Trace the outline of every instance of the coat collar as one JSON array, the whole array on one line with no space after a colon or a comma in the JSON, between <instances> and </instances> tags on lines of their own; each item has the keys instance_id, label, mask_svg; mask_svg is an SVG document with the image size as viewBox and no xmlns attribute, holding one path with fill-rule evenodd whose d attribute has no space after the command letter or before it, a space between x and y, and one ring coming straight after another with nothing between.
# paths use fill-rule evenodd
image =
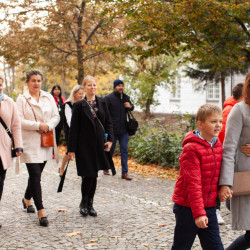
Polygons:
<instances>
[{"instance_id":1,"label":"coat collar","mask_svg":"<svg viewBox=\"0 0 250 250\"><path fill-rule=\"evenodd\" d=\"M80 102L82 102L82 108L84 112L93 125L94 126L95 126L94 121L94 117L86 100L84 99ZM98 109L102 109L102 105L100 105L100 103L104 103L106 101L102 98L100 98L96 96L96 100L98 108Z\"/></svg>"},{"instance_id":2,"label":"coat collar","mask_svg":"<svg viewBox=\"0 0 250 250\"><path fill-rule=\"evenodd\" d=\"M31 95L29 91L27 91L22 95L27 98L30 103L36 106L40 106L40 104L35 101L35 100ZM40 90L40 98L47 97L48 95L49 94L44 91Z\"/></svg>"}]
</instances>

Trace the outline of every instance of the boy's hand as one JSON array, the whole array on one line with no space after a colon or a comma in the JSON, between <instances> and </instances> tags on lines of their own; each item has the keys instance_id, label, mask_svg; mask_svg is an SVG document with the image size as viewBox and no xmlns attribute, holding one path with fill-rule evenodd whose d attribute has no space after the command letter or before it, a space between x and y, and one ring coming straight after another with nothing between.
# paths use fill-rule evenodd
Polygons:
<instances>
[{"instance_id":1,"label":"boy's hand","mask_svg":"<svg viewBox=\"0 0 250 250\"><path fill-rule=\"evenodd\" d=\"M203 229L208 227L207 224L208 224L208 220L207 216L203 216L199 217L195 219L195 223L198 228L203 228Z\"/></svg>"},{"instance_id":2,"label":"boy's hand","mask_svg":"<svg viewBox=\"0 0 250 250\"><path fill-rule=\"evenodd\" d=\"M247 144L241 147L242 154L243 152L246 156L250 156L250 144Z\"/></svg>"},{"instance_id":3,"label":"boy's hand","mask_svg":"<svg viewBox=\"0 0 250 250\"><path fill-rule=\"evenodd\" d=\"M224 185L226 186L221 186L218 194L220 201L222 202L226 201L227 198L231 199L232 197L233 192L229 187L229 186Z\"/></svg>"}]
</instances>

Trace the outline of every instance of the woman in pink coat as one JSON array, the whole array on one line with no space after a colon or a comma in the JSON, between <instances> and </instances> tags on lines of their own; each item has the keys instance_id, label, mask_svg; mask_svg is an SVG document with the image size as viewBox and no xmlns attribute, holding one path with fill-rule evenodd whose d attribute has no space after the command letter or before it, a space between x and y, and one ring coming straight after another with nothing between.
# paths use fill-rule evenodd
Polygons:
<instances>
[{"instance_id":1,"label":"woman in pink coat","mask_svg":"<svg viewBox=\"0 0 250 250\"><path fill-rule=\"evenodd\" d=\"M0 116L4 123L10 131L13 137L16 150L16 155L18 156L22 154L23 148L21 130L21 122L19 117L17 111L16 105L13 100L3 93L3 77L0 76ZM0 123L0 180L0 200L1 200L3 189L6 172L7 168L8 168L12 165L13 161L11 154L11 150L12 142L10 137L4 127L2 123ZM0 228L2 226L0 223Z\"/></svg>"}]
</instances>

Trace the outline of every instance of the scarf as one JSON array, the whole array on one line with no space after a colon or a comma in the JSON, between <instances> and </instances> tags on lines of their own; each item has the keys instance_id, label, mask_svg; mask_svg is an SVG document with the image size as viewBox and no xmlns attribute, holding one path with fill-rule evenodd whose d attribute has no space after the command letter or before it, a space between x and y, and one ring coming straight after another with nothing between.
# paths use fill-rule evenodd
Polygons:
<instances>
[{"instance_id":1,"label":"scarf","mask_svg":"<svg viewBox=\"0 0 250 250\"><path fill-rule=\"evenodd\" d=\"M2 89L2 92L0 94L0 101L1 103L4 99L4 91Z\"/></svg>"}]
</instances>

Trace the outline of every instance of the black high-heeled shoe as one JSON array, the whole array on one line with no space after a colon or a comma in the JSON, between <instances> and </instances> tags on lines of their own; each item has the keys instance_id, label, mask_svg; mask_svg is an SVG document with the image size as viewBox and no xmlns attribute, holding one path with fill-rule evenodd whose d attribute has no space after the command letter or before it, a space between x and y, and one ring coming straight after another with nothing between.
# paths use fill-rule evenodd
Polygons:
<instances>
[{"instance_id":1,"label":"black high-heeled shoe","mask_svg":"<svg viewBox=\"0 0 250 250\"><path fill-rule=\"evenodd\" d=\"M48 217L41 217L39 220L40 227L41 226L47 227L49 223L48 219L46 218Z\"/></svg>"},{"instance_id":2,"label":"black high-heeled shoe","mask_svg":"<svg viewBox=\"0 0 250 250\"><path fill-rule=\"evenodd\" d=\"M33 206L31 205L27 207L24 201L24 199L22 199L23 207L25 209L27 209L27 213L35 213L35 210Z\"/></svg>"}]
</instances>

